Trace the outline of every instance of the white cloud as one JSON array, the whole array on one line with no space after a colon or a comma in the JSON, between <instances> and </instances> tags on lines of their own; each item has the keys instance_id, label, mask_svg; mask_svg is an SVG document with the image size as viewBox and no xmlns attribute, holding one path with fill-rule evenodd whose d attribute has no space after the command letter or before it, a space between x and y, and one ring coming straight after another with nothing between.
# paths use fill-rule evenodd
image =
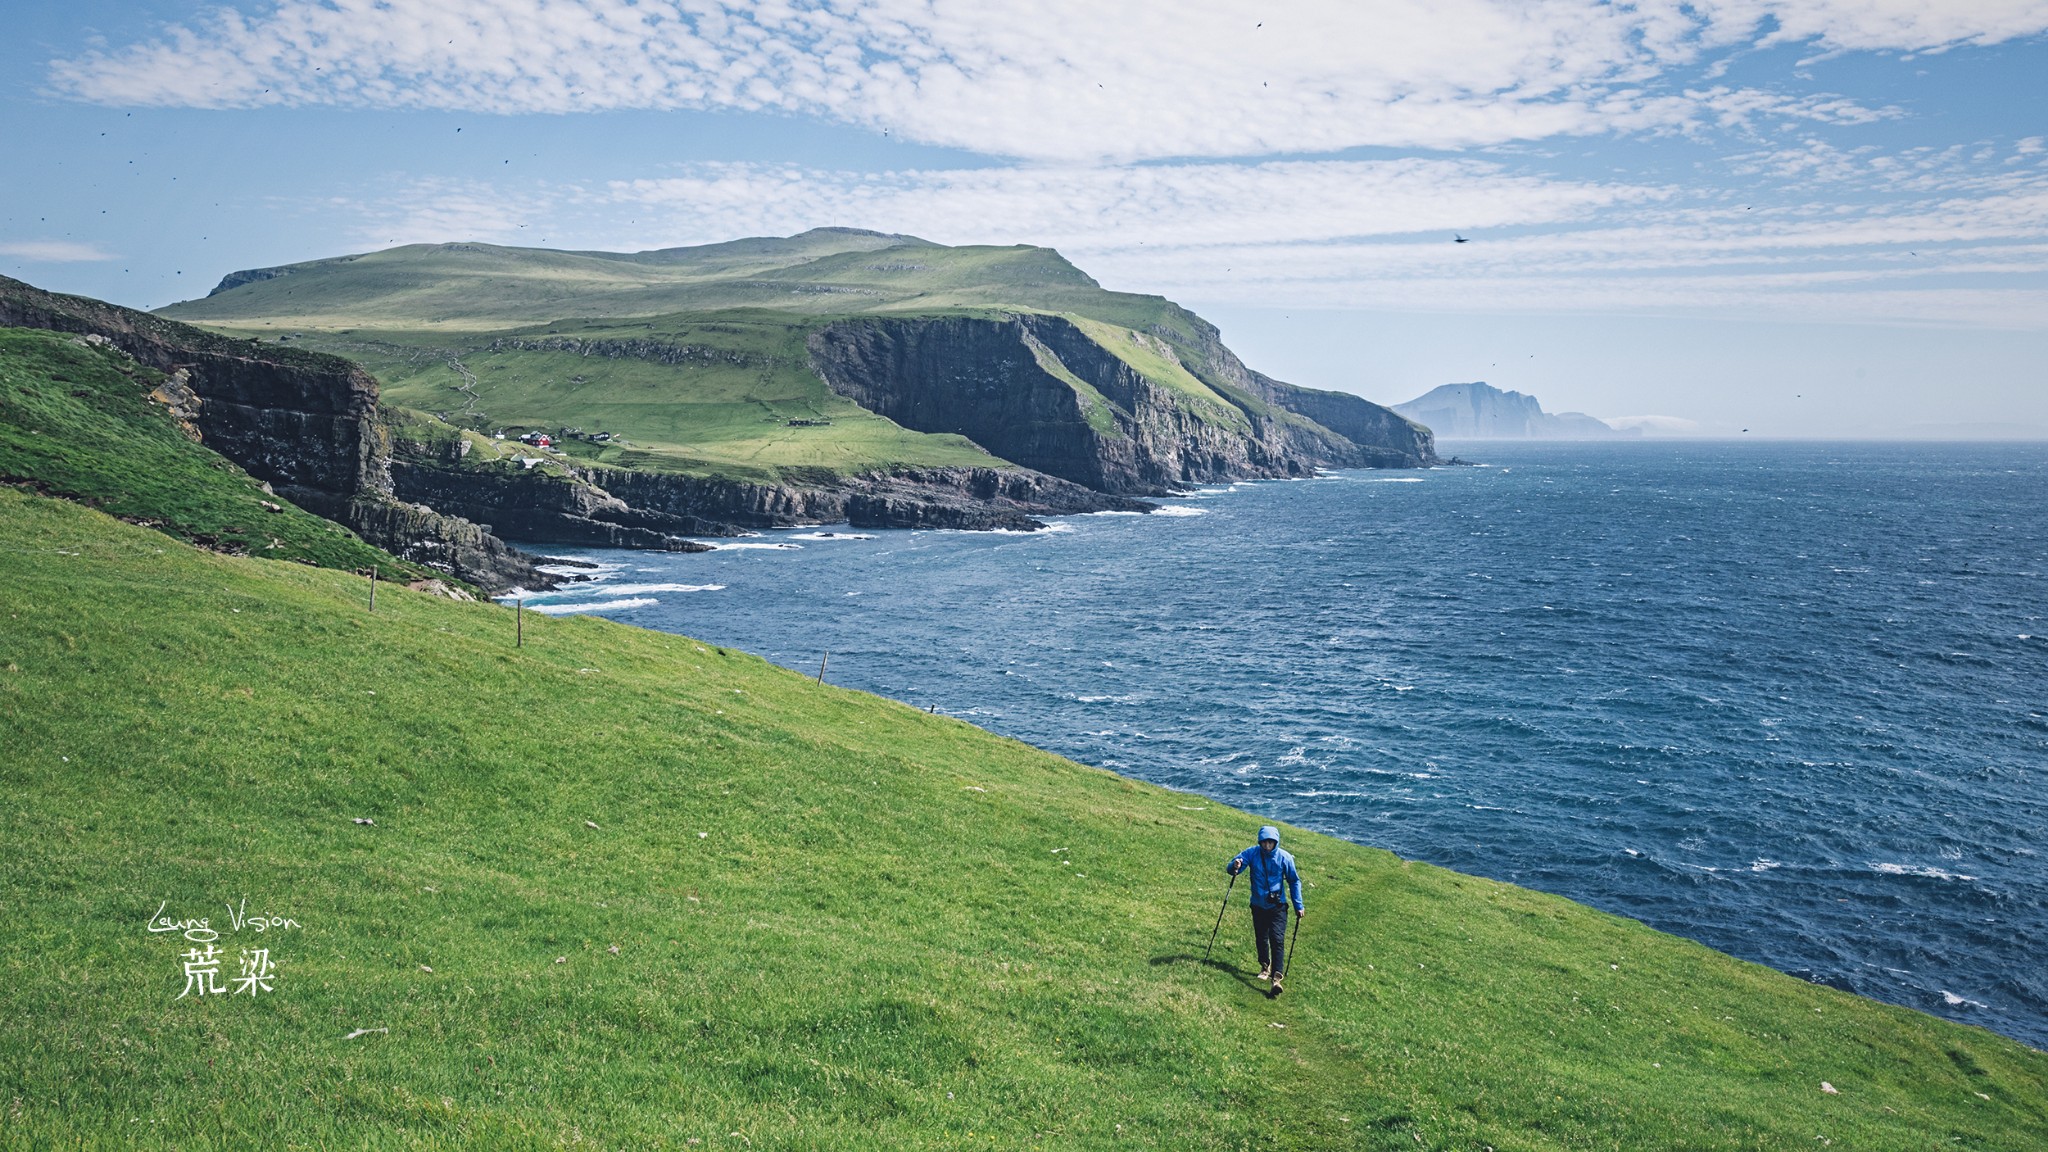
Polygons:
<instances>
[{"instance_id":1,"label":"white cloud","mask_svg":"<svg viewBox=\"0 0 2048 1152\"><path fill-rule=\"evenodd\" d=\"M606 191L611 200L669 212L668 220L685 220L690 242L846 223L956 243L1030 243L1084 248L1326 242L1332 239L1549 224L1585 219L1615 204L1652 200L1668 194L1660 189L1615 183L1589 183L1513 174L1492 162L1404 159L1366 162L1318 161L1085 168L1016 167L870 174L760 165L704 165L683 176L615 182Z\"/></svg>"},{"instance_id":2,"label":"white cloud","mask_svg":"<svg viewBox=\"0 0 2048 1152\"><path fill-rule=\"evenodd\" d=\"M106 261L116 257L91 244L60 240L25 240L21 241L0 242L0 254L40 263L64 263Z\"/></svg>"},{"instance_id":3,"label":"white cloud","mask_svg":"<svg viewBox=\"0 0 2048 1152\"><path fill-rule=\"evenodd\" d=\"M630 108L724 108L822 115L919 141L1051 162L1318 152L1365 146L1456 147L1616 131L1687 130L1765 115L1854 122L1889 114L1836 97L1739 90L1671 91L1666 74L1707 51L1786 40L1835 49L1934 50L2048 31L2048 0L1801 0L1644 0L1630 5L1591 0L1309 0L1261 8L1226 0L1010 0L785 0L281 0L254 15L226 7L137 43L53 61L49 81L56 93L107 104L227 107L309 103L518 113Z\"/></svg>"},{"instance_id":4,"label":"white cloud","mask_svg":"<svg viewBox=\"0 0 2048 1152\"><path fill-rule=\"evenodd\" d=\"M1712 38L1727 42L1776 24L1760 38L1762 44L1815 42L1830 50L1938 51L1965 45L1988 45L2037 34L2048 28L2048 5L2038 0L1694 0L1692 6L1704 16Z\"/></svg>"},{"instance_id":5,"label":"white cloud","mask_svg":"<svg viewBox=\"0 0 2048 1152\"><path fill-rule=\"evenodd\" d=\"M562 189L538 194L502 190L464 180L427 178L409 181L397 195L367 203L344 197L329 200L327 207L364 221L355 229L360 242L377 247L439 242L452 239L496 241L514 245L541 246L555 238L542 224L561 217L565 197Z\"/></svg>"},{"instance_id":6,"label":"white cloud","mask_svg":"<svg viewBox=\"0 0 2048 1152\"><path fill-rule=\"evenodd\" d=\"M1775 186L1761 206L1726 201L1719 192L1556 178L1472 160L1315 161L1094 168L1001 167L960 171L842 172L756 164L702 165L674 174L593 186L524 187L515 192L437 182L410 185L359 208L362 241L474 239L628 251L843 225L908 233L947 243L1054 245L1111 289L1164 294L1190 303L1449 311L1680 312L2043 328L2048 320L2048 171L1945 158L1928 170L1904 153L1894 172L1861 155L1863 178L1895 193L1885 197L1842 196L1839 182L1795 181ZM1452 244L1454 229L1474 242Z\"/></svg>"}]
</instances>

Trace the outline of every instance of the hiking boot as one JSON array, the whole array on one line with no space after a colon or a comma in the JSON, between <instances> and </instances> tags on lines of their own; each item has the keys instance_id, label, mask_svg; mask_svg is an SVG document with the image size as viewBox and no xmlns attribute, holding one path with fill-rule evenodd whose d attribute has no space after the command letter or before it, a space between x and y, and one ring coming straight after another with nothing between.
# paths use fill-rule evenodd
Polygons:
<instances>
[{"instance_id":1,"label":"hiking boot","mask_svg":"<svg viewBox=\"0 0 2048 1152\"><path fill-rule=\"evenodd\" d=\"M1271 972L1269 967L1262 967L1257 975L1257 979L1263 982L1271 979Z\"/></svg>"},{"instance_id":2,"label":"hiking boot","mask_svg":"<svg viewBox=\"0 0 2048 1152\"><path fill-rule=\"evenodd\" d=\"M1282 982L1283 978L1281 974L1274 974L1271 979L1271 993L1274 997L1279 995L1284 991Z\"/></svg>"}]
</instances>

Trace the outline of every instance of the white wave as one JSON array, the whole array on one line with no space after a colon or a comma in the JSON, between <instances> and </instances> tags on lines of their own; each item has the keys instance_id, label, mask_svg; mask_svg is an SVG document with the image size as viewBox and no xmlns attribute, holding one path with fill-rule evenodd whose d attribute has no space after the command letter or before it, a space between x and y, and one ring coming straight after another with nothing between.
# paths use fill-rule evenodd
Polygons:
<instances>
[{"instance_id":1,"label":"white wave","mask_svg":"<svg viewBox=\"0 0 2048 1152\"><path fill-rule=\"evenodd\" d=\"M1385 483L1424 483L1424 477L1385 477L1383 478L1371 478L1366 482Z\"/></svg>"},{"instance_id":2,"label":"white wave","mask_svg":"<svg viewBox=\"0 0 2048 1152\"><path fill-rule=\"evenodd\" d=\"M793 533L787 538L797 540L872 540L877 538L874 534L813 531L814 532Z\"/></svg>"},{"instance_id":3,"label":"white wave","mask_svg":"<svg viewBox=\"0 0 2048 1152\"><path fill-rule=\"evenodd\" d=\"M1235 490L1234 488L1205 488L1194 490L1190 495L1196 497L1204 497L1225 494L1227 494Z\"/></svg>"},{"instance_id":4,"label":"white wave","mask_svg":"<svg viewBox=\"0 0 2048 1152\"><path fill-rule=\"evenodd\" d=\"M1749 865L1749 870L1753 872L1763 872L1783 867L1782 863L1764 858L1758 858Z\"/></svg>"},{"instance_id":5,"label":"white wave","mask_svg":"<svg viewBox=\"0 0 2048 1152\"><path fill-rule=\"evenodd\" d=\"M1135 516L1144 514L1139 512L1118 510L1105 510L1091 513L1086 513L1083 515L1106 516Z\"/></svg>"},{"instance_id":6,"label":"white wave","mask_svg":"<svg viewBox=\"0 0 2048 1152\"><path fill-rule=\"evenodd\" d=\"M601 579L624 568L622 564L566 564L536 564L535 570L548 575L570 578Z\"/></svg>"},{"instance_id":7,"label":"white wave","mask_svg":"<svg viewBox=\"0 0 2048 1152\"><path fill-rule=\"evenodd\" d=\"M1952 872L1938 867L1881 862L1873 862L1868 866L1873 870L1883 874L1909 876L1932 879L1968 882L1975 881L1975 877Z\"/></svg>"},{"instance_id":8,"label":"white wave","mask_svg":"<svg viewBox=\"0 0 2048 1152\"><path fill-rule=\"evenodd\" d=\"M711 547L717 550L800 550L803 545L783 543L735 542L737 543L712 543Z\"/></svg>"},{"instance_id":9,"label":"white wave","mask_svg":"<svg viewBox=\"0 0 2048 1152\"><path fill-rule=\"evenodd\" d=\"M610 585L606 584L593 585L585 589L564 589L564 593L600 594L618 596L635 596L661 592L701 592L722 590L727 586L714 584L648 583L642 584Z\"/></svg>"},{"instance_id":10,"label":"white wave","mask_svg":"<svg viewBox=\"0 0 2048 1152\"><path fill-rule=\"evenodd\" d=\"M658 600L654 598L632 598L626 599L581 603L528 605L529 610L549 615L557 615L643 607L658 604Z\"/></svg>"},{"instance_id":11,"label":"white wave","mask_svg":"<svg viewBox=\"0 0 2048 1152\"><path fill-rule=\"evenodd\" d=\"M1159 508L1153 515L1168 517L1187 517L1202 516L1207 514L1207 510L1183 505L1167 505Z\"/></svg>"},{"instance_id":12,"label":"white wave","mask_svg":"<svg viewBox=\"0 0 2048 1152\"><path fill-rule=\"evenodd\" d=\"M1942 989L1942 994L1945 1004L1952 1007L1961 1007L1965 1006L1977 1008L1988 1008L1986 1004L1959 996Z\"/></svg>"}]
</instances>

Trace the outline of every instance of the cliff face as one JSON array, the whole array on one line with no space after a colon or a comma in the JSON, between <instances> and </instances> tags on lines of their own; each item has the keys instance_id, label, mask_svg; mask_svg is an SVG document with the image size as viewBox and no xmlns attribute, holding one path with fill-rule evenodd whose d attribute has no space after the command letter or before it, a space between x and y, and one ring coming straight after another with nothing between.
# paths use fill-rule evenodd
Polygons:
<instances>
[{"instance_id":1,"label":"cliff face","mask_svg":"<svg viewBox=\"0 0 2048 1152\"><path fill-rule=\"evenodd\" d=\"M1105 451L1105 435L1089 423L1085 397L1049 371L1044 353L1021 322L951 317L914 320L857 320L833 324L812 335L808 343L815 363L831 389L913 431L962 434L996 455L1080 485L1108 492L1132 489L1128 446L1115 434L1119 451Z\"/></svg>"},{"instance_id":2,"label":"cliff face","mask_svg":"<svg viewBox=\"0 0 2048 1152\"><path fill-rule=\"evenodd\" d=\"M100 335L139 361L169 374L178 386L178 412L204 443L303 508L346 525L384 549L489 588L549 583L532 561L472 523L401 503L394 497L385 438L377 422L378 390L374 379L346 359L223 337L145 313L86 298L58 295L0 276L0 325Z\"/></svg>"},{"instance_id":3,"label":"cliff face","mask_svg":"<svg viewBox=\"0 0 2048 1152\"><path fill-rule=\"evenodd\" d=\"M1254 391L1273 404L1315 422L1344 438L1348 443L1330 448L1331 457L1349 466L1380 468L1409 468L1430 465L1437 461L1433 431L1394 411L1352 394L1309 389L1276 381L1255 372L1249 372Z\"/></svg>"},{"instance_id":4,"label":"cliff face","mask_svg":"<svg viewBox=\"0 0 2048 1152\"><path fill-rule=\"evenodd\" d=\"M1218 342L1204 381L1188 367L1187 388L1168 387L1150 378L1066 318L1037 313L1002 317L863 318L832 323L808 341L814 362L832 390L911 429L964 435L999 456L1101 492L1154 495L1189 485L1219 480L1306 475L1323 466L1421 466L1435 460L1429 433L1360 398L1296 389L1248 371ZM1171 368L1184 367L1166 342L1134 333L1144 353ZM1336 431L1313 412L1321 412L1354 431Z\"/></svg>"}]
</instances>

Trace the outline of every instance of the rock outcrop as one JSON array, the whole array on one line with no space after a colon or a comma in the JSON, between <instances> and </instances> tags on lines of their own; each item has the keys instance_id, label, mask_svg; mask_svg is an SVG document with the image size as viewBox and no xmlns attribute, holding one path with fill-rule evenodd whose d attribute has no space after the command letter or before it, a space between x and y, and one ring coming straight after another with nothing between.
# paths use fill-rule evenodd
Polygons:
<instances>
[{"instance_id":1,"label":"rock outcrop","mask_svg":"<svg viewBox=\"0 0 2048 1152\"><path fill-rule=\"evenodd\" d=\"M1292 436L1333 467L1412 468L1437 464L1433 430L1388 408L1353 394L1305 388L1273 379L1248 368L1223 342L1218 328L1193 313L1178 309L1177 319L1187 330L1159 333L1188 344L1184 362L1209 385L1251 410L1264 406L1283 422L1293 424Z\"/></svg>"},{"instance_id":2,"label":"rock outcrop","mask_svg":"<svg viewBox=\"0 0 2048 1152\"><path fill-rule=\"evenodd\" d=\"M385 550L491 589L514 585L547 586L551 579L534 568L534 558L512 549L479 525L404 501L394 495L387 441L378 422L378 388L375 380L352 362L337 357L223 337L164 318L91 299L49 292L0 276L0 325L44 329L101 337L139 361L166 373L177 387L165 400L202 442L300 506L346 526Z\"/></svg>"},{"instance_id":3,"label":"rock outcrop","mask_svg":"<svg viewBox=\"0 0 2048 1152\"><path fill-rule=\"evenodd\" d=\"M633 507L572 470L527 468L510 459L479 463L466 460L468 445L458 434L432 438L417 435L417 426L398 420L390 421L390 473L395 496L488 526L492 533L524 542L691 552L709 549L684 537L730 533L725 523L659 513Z\"/></svg>"},{"instance_id":4,"label":"rock outcrop","mask_svg":"<svg viewBox=\"0 0 2048 1152\"><path fill-rule=\"evenodd\" d=\"M1152 511L1156 504L1093 490L1028 468L906 468L846 476L824 472L803 482L768 484L619 470L590 474L610 492L636 508L675 516L717 520L748 528L848 522L857 527L922 528L969 530L1030 530L1046 527L1038 517L1109 511Z\"/></svg>"},{"instance_id":5,"label":"rock outcrop","mask_svg":"<svg viewBox=\"0 0 2048 1152\"><path fill-rule=\"evenodd\" d=\"M1093 490L1023 467L902 468L843 476L828 469L796 470L779 484L550 461L543 467L526 467L517 459L476 460L459 437L422 435L418 423L392 420L390 472L395 496L488 525L492 532L517 541L691 552L709 549L689 536L728 536L752 529L847 522L862 527L1030 530L1045 527L1039 517L1102 511L1150 511L1153 504Z\"/></svg>"}]
</instances>

